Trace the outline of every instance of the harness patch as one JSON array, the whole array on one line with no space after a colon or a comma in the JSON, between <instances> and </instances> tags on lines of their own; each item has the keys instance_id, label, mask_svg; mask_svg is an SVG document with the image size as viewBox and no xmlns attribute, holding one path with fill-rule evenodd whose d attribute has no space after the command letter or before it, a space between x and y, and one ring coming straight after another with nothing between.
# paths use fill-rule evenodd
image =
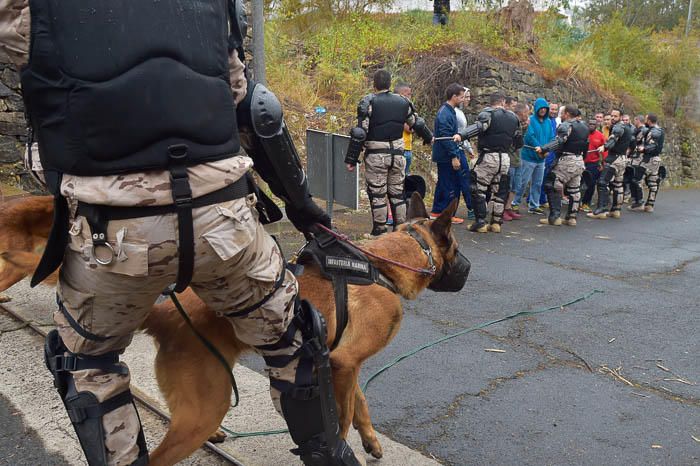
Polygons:
<instances>
[{"instance_id":1,"label":"harness patch","mask_svg":"<svg viewBox=\"0 0 700 466\"><path fill-rule=\"evenodd\" d=\"M348 270L354 272L360 272L365 274L369 274L369 263L344 257L332 256L326 256L325 259L326 259L325 264L327 268L339 269L344 270Z\"/></svg>"}]
</instances>

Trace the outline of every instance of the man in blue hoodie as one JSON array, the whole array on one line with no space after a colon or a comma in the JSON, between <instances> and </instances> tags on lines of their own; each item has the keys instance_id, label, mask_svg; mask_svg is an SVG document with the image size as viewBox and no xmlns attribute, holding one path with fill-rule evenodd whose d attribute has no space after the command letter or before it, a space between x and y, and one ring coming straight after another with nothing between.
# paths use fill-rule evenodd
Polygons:
<instances>
[{"instance_id":1,"label":"man in blue hoodie","mask_svg":"<svg viewBox=\"0 0 700 466\"><path fill-rule=\"evenodd\" d=\"M538 98L534 105L534 113L531 117L524 139L525 145L521 152L521 184L517 187L513 207L518 206L528 183L531 183L529 201L529 212L539 214L545 213L540 207L540 201L541 189L544 176L544 159L529 147L540 147L553 140L554 134L549 117L549 103L543 98Z\"/></svg>"}]
</instances>

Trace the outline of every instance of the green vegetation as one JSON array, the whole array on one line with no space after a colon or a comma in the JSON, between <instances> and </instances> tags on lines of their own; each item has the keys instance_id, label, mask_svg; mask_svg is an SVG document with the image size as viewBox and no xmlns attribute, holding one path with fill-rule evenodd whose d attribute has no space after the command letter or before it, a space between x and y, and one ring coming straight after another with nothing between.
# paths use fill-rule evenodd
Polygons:
<instances>
[{"instance_id":1,"label":"green vegetation","mask_svg":"<svg viewBox=\"0 0 700 466\"><path fill-rule=\"evenodd\" d=\"M700 49L697 44L698 38L691 36L685 38L680 27L670 31L654 32L651 28L627 27L621 15L615 15L606 22L592 28L588 34L567 25L550 14L539 15L536 24L537 35L541 38L540 55L544 69L551 70L547 74L554 74L567 79L589 82L601 91L621 96L634 108L672 114L676 97L684 97L690 92L695 78L700 70Z\"/></svg>"},{"instance_id":2,"label":"green vegetation","mask_svg":"<svg viewBox=\"0 0 700 466\"><path fill-rule=\"evenodd\" d=\"M323 129L335 130L346 126L360 97L369 91L368 77L375 68L387 67L399 80L415 60L428 55L448 56L464 47L476 48L508 61L518 62L549 78L563 78L580 85L622 97L630 107L672 114L676 97L688 95L700 68L700 50L697 37L683 38L682 23L674 29L659 32L626 24L622 15L613 16L585 31L566 25L555 12L538 14L535 23L536 45L532 46L510 31L505 33L495 12L456 11L452 14L449 28L431 26L431 12L415 11L398 14L343 12L333 15L330 9L311 11L304 9L287 11L266 22L268 78L273 89L284 98L286 105L305 114L311 113L317 104L332 109L337 118L319 119ZM289 11L307 11L293 15Z\"/></svg>"}]
</instances>

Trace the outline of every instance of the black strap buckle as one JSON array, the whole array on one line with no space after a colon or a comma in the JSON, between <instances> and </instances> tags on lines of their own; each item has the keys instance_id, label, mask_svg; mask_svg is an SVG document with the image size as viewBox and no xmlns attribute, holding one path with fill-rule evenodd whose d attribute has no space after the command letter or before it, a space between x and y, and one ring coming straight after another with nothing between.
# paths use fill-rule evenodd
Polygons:
<instances>
[{"instance_id":1,"label":"black strap buckle","mask_svg":"<svg viewBox=\"0 0 700 466\"><path fill-rule=\"evenodd\" d=\"M193 198L186 166L185 161L188 154L188 146L184 144L176 144L168 147L168 152L171 164L169 169L171 185L171 191L173 199L175 205L186 208L191 206Z\"/></svg>"},{"instance_id":2,"label":"black strap buckle","mask_svg":"<svg viewBox=\"0 0 700 466\"><path fill-rule=\"evenodd\" d=\"M78 358L73 355L57 355L53 357L54 361L54 367L56 372L69 371L76 371L78 367Z\"/></svg>"}]
</instances>

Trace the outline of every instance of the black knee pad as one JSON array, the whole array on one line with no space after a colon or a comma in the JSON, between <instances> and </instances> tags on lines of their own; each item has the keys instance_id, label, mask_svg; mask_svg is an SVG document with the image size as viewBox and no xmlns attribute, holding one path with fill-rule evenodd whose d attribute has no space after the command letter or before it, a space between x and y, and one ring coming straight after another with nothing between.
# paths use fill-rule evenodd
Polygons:
<instances>
[{"instance_id":1,"label":"black knee pad","mask_svg":"<svg viewBox=\"0 0 700 466\"><path fill-rule=\"evenodd\" d=\"M599 178L597 183L599 187L607 188L615 176L615 170L610 167L603 168L603 170Z\"/></svg>"}]
</instances>

